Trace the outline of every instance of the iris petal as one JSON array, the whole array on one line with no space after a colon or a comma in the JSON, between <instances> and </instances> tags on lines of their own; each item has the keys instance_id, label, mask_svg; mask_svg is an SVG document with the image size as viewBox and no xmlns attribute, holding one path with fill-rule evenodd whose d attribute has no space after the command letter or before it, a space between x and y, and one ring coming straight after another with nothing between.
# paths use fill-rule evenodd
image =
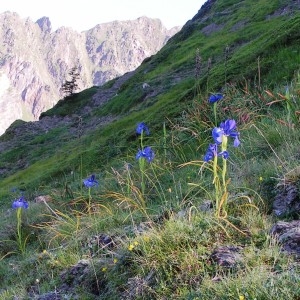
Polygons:
<instances>
[{"instance_id":1,"label":"iris petal","mask_svg":"<svg viewBox=\"0 0 300 300\"><path fill-rule=\"evenodd\" d=\"M229 136L232 131L236 128L236 121L234 120L226 120L226 121L221 123L220 127L224 130L224 134L228 136Z\"/></svg>"},{"instance_id":2,"label":"iris petal","mask_svg":"<svg viewBox=\"0 0 300 300\"><path fill-rule=\"evenodd\" d=\"M238 147L240 144L240 142L238 138L238 135L237 135L234 140L234 147Z\"/></svg>"},{"instance_id":3,"label":"iris petal","mask_svg":"<svg viewBox=\"0 0 300 300\"><path fill-rule=\"evenodd\" d=\"M223 97L223 95L221 94L212 94L209 98L209 103L214 103L222 99Z\"/></svg>"},{"instance_id":4,"label":"iris petal","mask_svg":"<svg viewBox=\"0 0 300 300\"><path fill-rule=\"evenodd\" d=\"M222 128L218 127L215 127L212 132L212 135L215 142L219 144L222 143L222 137L224 132Z\"/></svg>"},{"instance_id":5,"label":"iris petal","mask_svg":"<svg viewBox=\"0 0 300 300\"><path fill-rule=\"evenodd\" d=\"M137 154L136 153L136 158L137 160L141 158L145 158L149 163L152 162L155 156L154 152L150 146L148 146L143 149L144 150L139 150Z\"/></svg>"},{"instance_id":6,"label":"iris petal","mask_svg":"<svg viewBox=\"0 0 300 300\"><path fill-rule=\"evenodd\" d=\"M229 157L229 155L228 151L225 150L221 152L217 155L219 156L221 156L225 159L228 159Z\"/></svg>"},{"instance_id":7,"label":"iris petal","mask_svg":"<svg viewBox=\"0 0 300 300\"><path fill-rule=\"evenodd\" d=\"M24 198L23 196L13 202L12 204L12 208L14 209L21 208L27 209L29 207L28 203Z\"/></svg>"},{"instance_id":8,"label":"iris petal","mask_svg":"<svg viewBox=\"0 0 300 300\"><path fill-rule=\"evenodd\" d=\"M206 162L207 162L213 159L217 154L217 146L218 148L217 144L210 144L205 155L204 156L203 160Z\"/></svg>"},{"instance_id":9,"label":"iris petal","mask_svg":"<svg viewBox=\"0 0 300 300\"><path fill-rule=\"evenodd\" d=\"M91 176L83 180L83 184L87 187L90 188L96 186L100 185L98 184L100 183L96 180L95 179L95 175L91 175Z\"/></svg>"},{"instance_id":10,"label":"iris petal","mask_svg":"<svg viewBox=\"0 0 300 300\"><path fill-rule=\"evenodd\" d=\"M150 133L148 126L143 122L141 122L139 123L138 124L136 128L136 132L137 134L141 134L145 132L148 136Z\"/></svg>"}]
</instances>

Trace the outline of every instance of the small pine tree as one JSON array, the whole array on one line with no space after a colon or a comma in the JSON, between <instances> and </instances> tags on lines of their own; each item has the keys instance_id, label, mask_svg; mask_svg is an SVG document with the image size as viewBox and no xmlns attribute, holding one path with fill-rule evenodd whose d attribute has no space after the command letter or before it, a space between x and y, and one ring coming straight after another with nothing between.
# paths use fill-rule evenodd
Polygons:
<instances>
[{"instance_id":1,"label":"small pine tree","mask_svg":"<svg viewBox=\"0 0 300 300\"><path fill-rule=\"evenodd\" d=\"M74 68L71 68L68 74L70 78L70 80L66 80L60 89L63 94L65 98L70 97L72 96L78 87L78 86L77 82L80 76L79 72L77 67L72 67Z\"/></svg>"}]
</instances>

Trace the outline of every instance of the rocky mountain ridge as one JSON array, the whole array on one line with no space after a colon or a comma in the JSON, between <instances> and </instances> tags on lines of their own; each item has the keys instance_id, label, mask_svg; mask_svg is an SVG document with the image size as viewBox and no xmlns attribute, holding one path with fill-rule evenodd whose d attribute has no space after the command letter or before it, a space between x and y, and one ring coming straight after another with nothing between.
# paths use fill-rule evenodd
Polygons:
<instances>
[{"instance_id":1,"label":"rocky mountain ridge","mask_svg":"<svg viewBox=\"0 0 300 300\"><path fill-rule=\"evenodd\" d=\"M164 27L160 20L143 17L129 21L116 21L97 25L89 30L79 33L70 28L62 27L53 32L49 18L45 16L34 22L29 19L21 19L17 13L5 12L0 15L0 35L2 42L0 49L0 107L2 114L0 121L0 134L2 134L15 119L21 119L26 121L37 120L42 112L54 106L62 96L59 89L65 80L70 68L77 67L80 74L79 91L92 86L101 85L109 80L135 69L146 58L156 53L165 44L168 39L178 31L179 26L168 30Z\"/></svg>"}]
</instances>

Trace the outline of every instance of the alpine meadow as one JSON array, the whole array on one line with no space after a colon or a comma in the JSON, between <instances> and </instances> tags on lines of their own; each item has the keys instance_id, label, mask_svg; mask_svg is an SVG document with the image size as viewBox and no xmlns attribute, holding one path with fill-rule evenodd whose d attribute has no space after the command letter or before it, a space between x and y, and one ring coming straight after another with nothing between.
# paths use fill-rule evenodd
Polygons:
<instances>
[{"instance_id":1,"label":"alpine meadow","mask_svg":"<svg viewBox=\"0 0 300 300\"><path fill-rule=\"evenodd\" d=\"M158 53L145 59L138 68L100 86L95 86L61 99L53 108L43 112L37 122L15 121L0 138L0 299L33 299L46 300L63 299L94 300L142 299L223 300L300 300L300 147L300 2L293 0L208 0L178 33L174 35Z\"/></svg>"}]
</instances>

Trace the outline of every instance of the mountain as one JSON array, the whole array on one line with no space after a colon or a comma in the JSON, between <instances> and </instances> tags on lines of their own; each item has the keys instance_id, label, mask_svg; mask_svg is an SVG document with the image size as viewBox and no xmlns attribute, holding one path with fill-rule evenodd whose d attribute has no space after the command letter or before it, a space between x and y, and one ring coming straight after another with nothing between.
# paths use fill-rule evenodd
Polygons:
<instances>
[{"instance_id":1,"label":"mountain","mask_svg":"<svg viewBox=\"0 0 300 300\"><path fill-rule=\"evenodd\" d=\"M299 299L299 215L300 211L299 198L300 174L299 166L300 82L300 2L292 0L208 0L192 18L154 55L148 57L135 69L98 86L94 86L61 100L50 109L42 113L38 121L30 122L16 120L0 138L0 261L0 297L7 299L167 299Z\"/></svg>"},{"instance_id":2,"label":"mountain","mask_svg":"<svg viewBox=\"0 0 300 300\"><path fill-rule=\"evenodd\" d=\"M160 20L143 17L130 21L116 21L97 25L89 30L79 33L70 28L62 27L53 32L49 18L45 17L33 22L29 19L22 19L15 13L5 12L0 15L0 21L2 25L0 29L0 37L2 44L0 51L0 108L3 113L0 123L0 135L15 119L36 120L42 112L54 106L61 97L60 88L66 79L69 71L72 67L77 67L80 74L80 80L78 80L78 90L82 90L95 85L101 85L109 80L135 69L147 57L156 53L179 28L175 27L169 30L164 27Z\"/></svg>"}]
</instances>

